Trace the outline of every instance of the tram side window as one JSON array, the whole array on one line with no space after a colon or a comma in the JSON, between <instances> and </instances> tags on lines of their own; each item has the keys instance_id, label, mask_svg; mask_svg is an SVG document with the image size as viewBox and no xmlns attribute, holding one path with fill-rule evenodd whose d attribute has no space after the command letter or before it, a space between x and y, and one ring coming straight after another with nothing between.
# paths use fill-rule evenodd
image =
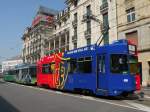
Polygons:
<instances>
[{"instance_id":1,"label":"tram side window","mask_svg":"<svg viewBox=\"0 0 150 112\"><path fill-rule=\"evenodd\" d=\"M75 73L77 70L77 60L75 59L71 59L68 63L68 72L71 73Z\"/></svg>"},{"instance_id":2,"label":"tram side window","mask_svg":"<svg viewBox=\"0 0 150 112\"><path fill-rule=\"evenodd\" d=\"M42 73L45 74L53 74L55 70L55 63L50 63L52 64L43 64L42 69Z\"/></svg>"},{"instance_id":3,"label":"tram side window","mask_svg":"<svg viewBox=\"0 0 150 112\"><path fill-rule=\"evenodd\" d=\"M4 75L14 75L15 74L13 70L11 71L12 70L8 71L4 71Z\"/></svg>"},{"instance_id":4,"label":"tram side window","mask_svg":"<svg viewBox=\"0 0 150 112\"><path fill-rule=\"evenodd\" d=\"M92 71L92 58L90 57L86 57L84 58L79 58L78 61L78 71L82 73L91 73Z\"/></svg>"},{"instance_id":5,"label":"tram side window","mask_svg":"<svg viewBox=\"0 0 150 112\"><path fill-rule=\"evenodd\" d=\"M4 71L3 73L4 75L8 75L8 71Z\"/></svg>"},{"instance_id":6,"label":"tram side window","mask_svg":"<svg viewBox=\"0 0 150 112\"><path fill-rule=\"evenodd\" d=\"M105 56L103 54L101 57L100 55L99 62L99 72L104 73L105 73Z\"/></svg>"},{"instance_id":7,"label":"tram side window","mask_svg":"<svg viewBox=\"0 0 150 112\"><path fill-rule=\"evenodd\" d=\"M15 70L15 75L18 75L19 74L19 70Z\"/></svg>"},{"instance_id":8,"label":"tram side window","mask_svg":"<svg viewBox=\"0 0 150 112\"><path fill-rule=\"evenodd\" d=\"M48 74L50 72L49 69L49 64L43 64L42 69L42 73L44 74Z\"/></svg>"},{"instance_id":9,"label":"tram side window","mask_svg":"<svg viewBox=\"0 0 150 112\"><path fill-rule=\"evenodd\" d=\"M112 54L111 57L111 72L114 73L126 74L128 71L127 55L121 54Z\"/></svg>"},{"instance_id":10,"label":"tram side window","mask_svg":"<svg viewBox=\"0 0 150 112\"><path fill-rule=\"evenodd\" d=\"M36 68L30 68L30 74L32 77L36 77Z\"/></svg>"},{"instance_id":11,"label":"tram side window","mask_svg":"<svg viewBox=\"0 0 150 112\"><path fill-rule=\"evenodd\" d=\"M28 68L24 68L26 69L22 69L22 78L26 76L28 73Z\"/></svg>"}]
</instances>

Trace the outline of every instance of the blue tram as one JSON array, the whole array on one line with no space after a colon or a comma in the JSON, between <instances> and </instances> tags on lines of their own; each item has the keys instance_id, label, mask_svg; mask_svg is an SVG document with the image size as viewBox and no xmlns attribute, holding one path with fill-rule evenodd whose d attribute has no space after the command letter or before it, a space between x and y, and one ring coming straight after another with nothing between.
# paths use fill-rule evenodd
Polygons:
<instances>
[{"instance_id":1,"label":"blue tram","mask_svg":"<svg viewBox=\"0 0 150 112\"><path fill-rule=\"evenodd\" d=\"M76 90L84 90L92 92L97 95L110 96L115 96L123 94L133 93L135 91L139 88L140 84L141 83L136 80L137 78L135 77L139 77L137 49L135 45L126 40L118 40L111 44L102 46L92 45L65 52L64 54L64 58L69 58L69 60L65 61L64 60L63 66L65 67L64 72L64 78L63 82L61 86L63 86L62 89L67 90L75 91ZM59 80L62 80L61 76L60 76Z\"/></svg>"}]
</instances>

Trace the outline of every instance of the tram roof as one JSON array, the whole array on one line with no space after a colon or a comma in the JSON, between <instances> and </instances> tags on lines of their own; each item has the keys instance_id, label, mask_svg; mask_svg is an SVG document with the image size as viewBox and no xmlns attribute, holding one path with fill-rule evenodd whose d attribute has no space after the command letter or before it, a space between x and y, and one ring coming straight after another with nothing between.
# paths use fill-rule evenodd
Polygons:
<instances>
[{"instance_id":1,"label":"tram roof","mask_svg":"<svg viewBox=\"0 0 150 112\"><path fill-rule=\"evenodd\" d=\"M14 67L17 69L21 69L25 68L36 67L36 64L20 64Z\"/></svg>"},{"instance_id":2,"label":"tram roof","mask_svg":"<svg viewBox=\"0 0 150 112\"><path fill-rule=\"evenodd\" d=\"M122 44L123 45L127 46L128 41L124 39L120 39L122 40L117 40L112 43L113 44L108 44L101 46L100 46L96 44L86 46L75 49L74 50L66 51L65 54L69 55L73 54L77 54L78 53L79 54L80 53L84 55L85 52L86 54L89 53L95 53L97 49L101 49L105 50L108 49L106 50L111 50L111 48L115 47L119 47L118 51L121 51L123 47L121 49Z\"/></svg>"}]
</instances>

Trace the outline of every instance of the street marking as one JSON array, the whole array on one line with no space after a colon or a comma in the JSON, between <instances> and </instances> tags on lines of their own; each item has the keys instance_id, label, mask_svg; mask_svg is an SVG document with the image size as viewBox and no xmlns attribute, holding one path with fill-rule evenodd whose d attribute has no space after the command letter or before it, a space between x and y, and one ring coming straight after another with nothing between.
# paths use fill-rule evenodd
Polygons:
<instances>
[{"instance_id":1,"label":"street marking","mask_svg":"<svg viewBox=\"0 0 150 112\"><path fill-rule=\"evenodd\" d=\"M62 92L57 91L54 93L60 94L64 94Z\"/></svg>"},{"instance_id":2,"label":"street marking","mask_svg":"<svg viewBox=\"0 0 150 112\"><path fill-rule=\"evenodd\" d=\"M150 97L146 95L144 95L144 98L146 98L150 99Z\"/></svg>"},{"instance_id":3,"label":"street marking","mask_svg":"<svg viewBox=\"0 0 150 112\"><path fill-rule=\"evenodd\" d=\"M42 88L35 87L23 85L18 84L9 82L6 82L12 85L13 83L15 85L24 87L36 90L44 91L47 92L60 95L60 94L65 96L69 96L77 98L89 100L98 102L103 103L104 103L117 106L120 107L129 108L130 109L139 110L145 112L150 112L150 111L148 111L142 108L142 109L135 106L130 106L119 104L114 103L100 99L97 99L89 96L79 95L75 95L68 93L66 93L55 91L49 89L49 90Z\"/></svg>"},{"instance_id":4,"label":"street marking","mask_svg":"<svg viewBox=\"0 0 150 112\"><path fill-rule=\"evenodd\" d=\"M135 107L136 107L141 110L148 112L150 112L150 107L140 104L132 102L127 101L126 103L127 103Z\"/></svg>"}]
</instances>

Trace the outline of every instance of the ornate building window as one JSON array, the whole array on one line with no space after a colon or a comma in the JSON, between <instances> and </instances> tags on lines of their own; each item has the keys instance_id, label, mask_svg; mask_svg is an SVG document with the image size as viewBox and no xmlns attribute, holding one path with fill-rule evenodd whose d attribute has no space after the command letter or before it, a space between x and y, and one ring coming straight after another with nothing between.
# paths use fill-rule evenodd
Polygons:
<instances>
[{"instance_id":1,"label":"ornate building window","mask_svg":"<svg viewBox=\"0 0 150 112\"><path fill-rule=\"evenodd\" d=\"M136 17L135 19L135 8L133 7L131 8L127 10L126 9L127 17L127 22L129 23L135 21Z\"/></svg>"}]
</instances>

